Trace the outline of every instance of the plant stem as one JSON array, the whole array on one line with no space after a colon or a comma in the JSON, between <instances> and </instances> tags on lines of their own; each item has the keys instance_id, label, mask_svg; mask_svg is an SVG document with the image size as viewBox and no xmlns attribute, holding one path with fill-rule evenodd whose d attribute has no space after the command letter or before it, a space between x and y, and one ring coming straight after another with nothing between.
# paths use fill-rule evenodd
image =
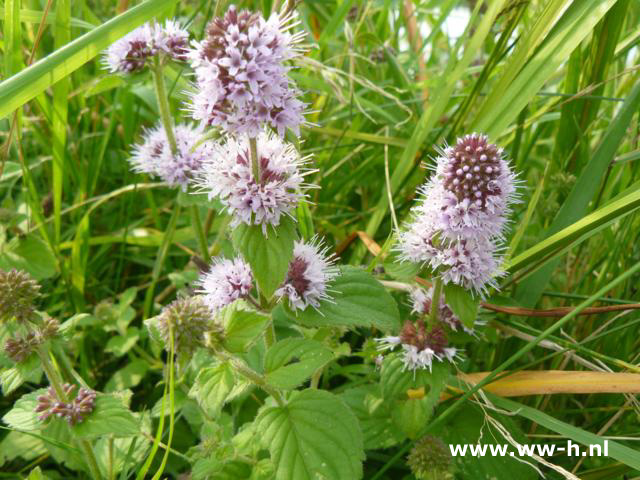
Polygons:
<instances>
[{"instance_id":1,"label":"plant stem","mask_svg":"<svg viewBox=\"0 0 640 480\"><path fill-rule=\"evenodd\" d=\"M51 362L47 350L40 346L38 346L37 351L40 358L43 370L50 384L54 389L58 398L63 402L67 402L68 399L65 393L62 380L55 368ZM83 452L92 477L97 480L101 480L102 478L91 444L85 440L78 440L79 445Z\"/></svg>"},{"instance_id":2,"label":"plant stem","mask_svg":"<svg viewBox=\"0 0 640 480\"><path fill-rule=\"evenodd\" d=\"M241 361L240 361L226 352L216 350L216 354L223 359L230 362L234 369L238 371L242 375L273 397L280 407L284 405L284 400L278 390L268 384L264 376L256 372Z\"/></svg>"},{"instance_id":3,"label":"plant stem","mask_svg":"<svg viewBox=\"0 0 640 480\"><path fill-rule=\"evenodd\" d=\"M265 332L265 339L266 347L269 348L276 342L276 338L275 329L273 321L273 319L271 319L267 328Z\"/></svg>"},{"instance_id":4,"label":"plant stem","mask_svg":"<svg viewBox=\"0 0 640 480\"><path fill-rule=\"evenodd\" d=\"M209 262L209 252L207 238L204 230L199 211L199 207L196 205L191 206L192 221L192 225L194 229L196 234L203 259L205 262Z\"/></svg>"},{"instance_id":5,"label":"plant stem","mask_svg":"<svg viewBox=\"0 0 640 480\"><path fill-rule=\"evenodd\" d=\"M144 319L149 318L153 308L154 292L166 258L169 249L171 245L178 217L181 209L180 205L177 205L174 209L162 239L162 243L159 248L153 268L151 282L146 292L143 310Z\"/></svg>"},{"instance_id":6,"label":"plant stem","mask_svg":"<svg viewBox=\"0 0 640 480\"><path fill-rule=\"evenodd\" d=\"M260 163L258 157L257 146L257 142L256 138L250 137L249 138L250 152L251 160L251 164L253 176L256 183L260 183L261 177L260 167Z\"/></svg>"},{"instance_id":7,"label":"plant stem","mask_svg":"<svg viewBox=\"0 0 640 480\"><path fill-rule=\"evenodd\" d=\"M157 60L153 68L151 69L153 78L157 102L162 123L164 127L169 145L172 153L175 154L177 150L177 146L173 128L172 117L171 119L169 101L167 93L162 64Z\"/></svg>"},{"instance_id":8,"label":"plant stem","mask_svg":"<svg viewBox=\"0 0 640 480\"><path fill-rule=\"evenodd\" d=\"M433 292L431 302L430 313L428 321L428 325L429 331L435 325L438 319L438 314L440 299L442 292L443 285L441 277L435 277L433 285Z\"/></svg>"}]
</instances>

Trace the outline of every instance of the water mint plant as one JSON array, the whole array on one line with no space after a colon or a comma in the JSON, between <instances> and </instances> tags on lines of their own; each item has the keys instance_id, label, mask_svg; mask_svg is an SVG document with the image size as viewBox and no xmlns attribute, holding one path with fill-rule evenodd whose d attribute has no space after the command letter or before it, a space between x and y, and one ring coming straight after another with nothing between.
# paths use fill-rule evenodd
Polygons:
<instances>
[{"instance_id":1,"label":"water mint plant","mask_svg":"<svg viewBox=\"0 0 640 480\"><path fill-rule=\"evenodd\" d=\"M638 429L634 395L640 392L637 351L638 207L638 6L629 0L363 2L294 0L173 2L57 2L52 6L9 0L3 10L3 78L0 95L0 468L10 478L253 480L429 480L633 477L640 466L633 439ZM566 441L604 448L606 456L545 454L534 446L553 447ZM521 447L532 447L539 455L517 455Z\"/></svg>"}]
</instances>

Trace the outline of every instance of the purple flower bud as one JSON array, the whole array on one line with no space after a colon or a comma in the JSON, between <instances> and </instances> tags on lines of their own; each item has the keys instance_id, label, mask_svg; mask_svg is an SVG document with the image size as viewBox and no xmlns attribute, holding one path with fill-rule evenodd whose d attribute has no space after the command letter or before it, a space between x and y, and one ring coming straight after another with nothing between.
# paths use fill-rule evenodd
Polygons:
<instances>
[{"instance_id":1,"label":"purple flower bud","mask_svg":"<svg viewBox=\"0 0 640 480\"><path fill-rule=\"evenodd\" d=\"M169 352L172 331L174 340L174 350L182 354L191 355L199 347L203 346L205 341L205 333L213 327L213 315L201 297L196 296L177 299L162 310L158 318L158 327L165 343L165 347Z\"/></svg>"},{"instance_id":2,"label":"purple flower bud","mask_svg":"<svg viewBox=\"0 0 640 480\"><path fill-rule=\"evenodd\" d=\"M142 71L153 56L161 52L178 61L186 60L188 50L189 36L188 32L180 27L178 23L172 20L167 20L164 26L155 23L151 24L146 23L115 42L108 48L105 54L104 62L111 73L120 73L129 74Z\"/></svg>"},{"instance_id":3,"label":"purple flower bud","mask_svg":"<svg viewBox=\"0 0 640 480\"><path fill-rule=\"evenodd\" d=\"M8 339L5 344L4 350L8 357L16 363L20 363L30 356L39 343L38 338L33 332L29 332L25 337L13 338Z\"/></svg>"},{"instance_id":4,"label":"purple flower bud","mask_svg":"<svg viewBox=\"0 0 640 480\"><path fill-rule=\"evenodd\" d=\"M67 401L63 401L58 396L54 388L50 386L45 393L37 398L38 403L35 408L35 412L40 413L39 418L42 422L51 416L66 419L68 423L72 426L83 421L85 417L93 411L95 404L96 392L92 390L84 388L80 388L74 399L72 394L75 389L75 385L65 384L63 390Z\"/></svg>"},{"instance_id":5,"label":"purple flower bud","mask_svg":"<svg viewBox=\"0 0 640 480\"><path fill-rule=\"evenodd\" d=\"M27 321L33 313L33 305L39 295L40 287L38 283L26 272L14 269L7 271L0 269L0 322L7 321L15 317L19 321Z\"/></svg>"}]
</instances>

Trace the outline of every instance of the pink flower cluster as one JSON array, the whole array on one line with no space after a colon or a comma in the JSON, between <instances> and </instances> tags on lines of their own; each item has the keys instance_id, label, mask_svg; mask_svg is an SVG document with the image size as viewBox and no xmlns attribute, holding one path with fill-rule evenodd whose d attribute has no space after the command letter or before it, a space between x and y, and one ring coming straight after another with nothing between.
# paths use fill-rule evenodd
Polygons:
<instances>
[{"instance_id":1,"label":"pink flower cluster","mask_svg":"<svg viewBox=\"0 0 640 480\"><path fill-rule=\"evenodd\" d=\"M496 287L495 279L500 273L499 249L511 204L516 200L516 179L503 155L503 150L488 142L486 135L472 134L458 139L457 144L442 151L431 179L421 190L421 201L413 211L413 218L406 230L400 233L399 248L402 258L409 261L426 264L447 283L454 283L481 294L486 293L489 287Z\"/></svg>"},{"instance_id":2,"label":"pink flower cluster","mask_svg":"<svg viewBox=\"0 0 640 480\"><path fill-rule=\"evenodd\" d=\"M181 61L185 60L188 49L189 33L176 22L168 19L164 25L146 23L112 44L107 50L105 56L105 63L110 72L130 74L143 70L152 57L162 52L175 60Z\"/></svg>"},{"instance_id":3,"label":"pink flower cluster","mask_svg":"<svg viewBox=\"0 0 640 480\"><path fill-rule=\"evenodd\" d=\"M282 137L288 127L298 134L299 126L304 123L303 111L306 105L297 99L300 93L288 77L289 67L284 63L301 54L300 42L305 38L303 33L289 33L298 24L293 14L282 16L274 13L267 21L260 15L245 10L238 12L232 5L224 17L214 19L208 26L206 38L201 43L195 42L189 56L196 75L196 91L192 95L190 108L193 118L208 126L219 126L228 133L249 135L255 138L262 130L265 124L277 129Z\"/></svg>"}]
</instances>

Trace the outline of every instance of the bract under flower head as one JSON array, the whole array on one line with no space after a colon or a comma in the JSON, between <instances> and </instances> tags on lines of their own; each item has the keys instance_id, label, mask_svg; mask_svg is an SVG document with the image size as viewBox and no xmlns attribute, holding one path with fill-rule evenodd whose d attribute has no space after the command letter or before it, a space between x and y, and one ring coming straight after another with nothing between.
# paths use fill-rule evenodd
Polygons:
<instances>
[{"instance_id":1,"label":"bract under flower head","mask_svg":"<svg viewBox=\"0 0 640 480\"><path fill-rule=\"evenodd\" d=\"M177 150L175 154L172 154L165 130L161 124L146 132L143 143L135 146L130 161L135 172L146 173L159 177L173 186L179 185L185 190L188 183L212 153L212 142L207 142L198 143L202 134L202 129L183 124L175 127L174 132Z\"/></svg>"},{"instance_id":2,"label":"bract under flower head","mask_svg":"<svg viewBox=\"0 0 640 480\"><path fill-rule=\"evenodd\" d=\"M298 24L293 13L283 16L274 13L267 21L261 15L244 10L239 12L232 5L224 17L215 18L207 27L207 35L203 42L195 44L189 55L196 75L196 91L192 96L191 112L194 118L208 125L220 126L229 133L239 134L246 133L255 138L266 124L276 128L282 136L288 127L297 133L300 125L304 123L303 111L306 105L297 99L300 93L288 77L289 68L284 63L301 54L300 42L305 38L303 33L290 34L290 30Z\"/></svg>"},{"instance_id":3,"label":"bract under flower head","mask_svg":"<svg viewBox=\"0 0 640 480\"><path fill-rule=\"evenodd\" d=\"M338 271L334 264L334 259L328 253L328 248L324 247L316 238L309 243L295 242L293 255L284 284L275 292L276 296L287 298L290 307L294 310L304 310L310 305L315 308L319 307L321 300L331 299L328 288L330 282L338 275Z\"/></svg>"},{"instance_id":4,"label":"bract under flower head","mask_svg":"<svg viewBox=\"0 0 640 480\"><path fill-rule=\"evenodd\" d=\"M260 165L260 179L256 181L252 170L249 140L245 137L240 138L230 137L214 145L212 155L203 165L194 183L203 193L207 193L210 199L218 198L233 217L232 225L236 226L242 223L249 225L261 225L264 233L267 234L267 226L278 226L282 216L290 214L304 196L303 190L310 187L303 183L304 176L312 171L302 169L309 159L301 158L294 147L271 133L262 133L257 139L257 153Z\"/></svg>"},{"instance_id":5,"label":"bract under flower head","mask_svg":"<svg viewBox=\"0 0 640 480\"><path fill-rule=\"evenodd\" d=\"M448 326L451 330L456 331L462 330L471 335L475 335L474 330L463 325L459 318L446 303L444 293L440 299L438 306L438 320ZM420 288L415 288L410 293L412 304L412 312L428 316L431 312L433 292L433 287L428 290Z\"/></svg>"}]
</instances>

